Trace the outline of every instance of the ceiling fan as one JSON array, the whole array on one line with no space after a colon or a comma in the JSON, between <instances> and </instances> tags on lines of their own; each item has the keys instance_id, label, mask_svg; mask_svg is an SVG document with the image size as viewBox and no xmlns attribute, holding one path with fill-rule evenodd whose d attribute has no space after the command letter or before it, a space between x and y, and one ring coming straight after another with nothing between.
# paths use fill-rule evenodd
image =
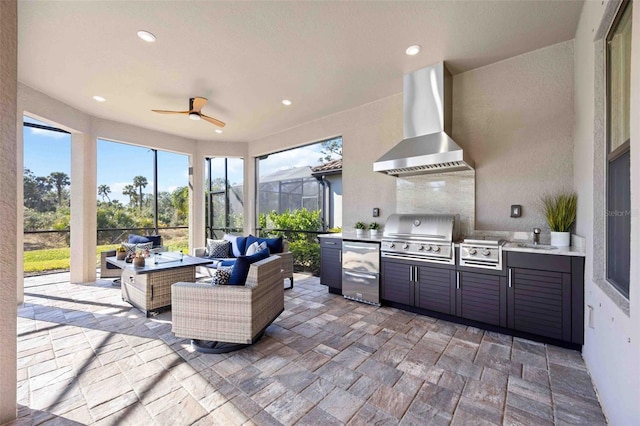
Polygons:
<instances>
[{"instance_id":1,"label":"ceiling fan","mask_svg":"<svg viewBox=\"0 0 640 426\"><path fill-rule=\"evenodd\" d=\"M202 119L215 125L220 127L224 127L225 123L212 117L206 115L201 112L201 109L207 104L207 99L202 97L197 97L189 99L189 111L178 111L156 110L151 110L154 112L164 114L183 114L188 115L190 119L194 120L198 120Z\"/></svg>"}]
</instances>

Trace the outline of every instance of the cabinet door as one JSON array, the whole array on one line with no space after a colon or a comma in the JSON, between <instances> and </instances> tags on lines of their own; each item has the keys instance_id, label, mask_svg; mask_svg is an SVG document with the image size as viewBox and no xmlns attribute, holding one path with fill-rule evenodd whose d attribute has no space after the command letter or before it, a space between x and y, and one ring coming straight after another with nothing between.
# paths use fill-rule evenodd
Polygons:
<instances>
[{"instance_id":1,"label":"cabinet door","mask_svg":"<svg viewBox=\"0 0 640 426\"><path fill-rule=\"evenodd\" d=\"M341 295L342 281L341 250L337 248L327 248L323 247L321 250L320 280L321 284L326 285L331 288L339 290Z\"/></svg>"},{"instance_id":2,"label":"cabinet door","mask_svg":"<svg viewBox=\"0 0 640 426\"><path fill-rule=\"evenodd\" d=\"M469 319L503 327L507 327L507 312L506 281L505 277L494 275L471 272L458 272L457 283L456 306L456 312L458 316Z\"/></svg>"},{"instance_id":3,"label":"cabinet door","mask_svg":"<svg viewBox=\"0 0 640 426\"><path fill-rule=\"evenodd\" d=\"M416 305L421 308L448 314L455 314L455 271L446 269L427 267L422 266L418 268L417 284Z\"/></svg>"},{"instance_id":4,"label":"cabinet door","mask_svg":"<svg viewBox=\"0 0 640 426\"><path fill-rule=\"evenodd\" d=\"M514 329L560 340L571 341L571 274L559 272L517 268L508 268L508 275L509 284L508 293L508 326Z\"/></svg>"},{"instance_id":5,"label":"cabinet door","mask_svg":"<svg viewBox=\"0 0 640 426\"><path fill-rule=\"evenodd\" d=\"M414 287L413 278L415 267L409 264L383 259L382 262L382 298L387 301L400 303L411 306L414 306Z\"/></svg>"}]
</instances>

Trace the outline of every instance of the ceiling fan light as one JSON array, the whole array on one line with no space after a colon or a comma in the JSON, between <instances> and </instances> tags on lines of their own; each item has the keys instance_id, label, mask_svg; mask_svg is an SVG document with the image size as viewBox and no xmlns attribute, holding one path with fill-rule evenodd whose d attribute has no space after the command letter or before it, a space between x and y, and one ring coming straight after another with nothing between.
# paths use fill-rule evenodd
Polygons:
<instances>
[{"instance_id":1,"label":"ceiling fan light","mask_svg":"<svg viewBox=\"0 0 640 426\"><path fill-rule=\"evenodd\" d=\"M155 35L147 31L141 30L137 32L138 37L146 42L147 42L151 43L156 41L156 39Z\"/></svg>"},{"instance_id":2,"label":"ceiling fan light","mask_svg":"<svg viewBox=\"0 0 640 426\"><path fill-rule=\"evenodd\" d=\"M201 119L200 115L199 114L195 112L191 112L190 114L189 112L189 118L192 120L196 121Z\"/></svg>"}]
</instances>

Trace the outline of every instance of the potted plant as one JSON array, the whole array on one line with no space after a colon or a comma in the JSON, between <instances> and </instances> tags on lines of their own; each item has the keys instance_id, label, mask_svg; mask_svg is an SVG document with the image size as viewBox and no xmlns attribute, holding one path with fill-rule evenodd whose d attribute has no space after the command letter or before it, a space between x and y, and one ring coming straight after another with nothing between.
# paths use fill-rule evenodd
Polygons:
<instances>
[{"instance_id":1,"label":"potted plant","mask_svg":"<svg viewBox=\"0 0 640 426\"><path fill-rule=\"evenodd\" d=\"M126 249L124 246L120 245L120 246L116 248L116 256L117 260L125 260L126 254Z\"/></svg>"},{"instance_id":2,"label":"potted plant","mask_svg":"<svg viewBox=\"0 0 640 426\"><path fill-rule=\"evenodd\" d=\"M568 247L570 244L570 230L576 219L577 199L577 194L574 192L562 193L556 195L546 195L542 197L542 201L545 215L548 224L551 230L551 245L559 247Z\"/></svg>"},{"instance_id":3,"label":"potted plant","mask_svg":"<svg viewBox=\"0 0 640 426\"><path fill-rule=\"evenodd\" d=\"M358 221L355 225L356 232L356 236L361 237L363 234L364 230L368 229L367 228L367 226L364 222Z\"/></svg>"},{"instance_id":4,"label":"potted plant","mask_svg":"<svg viewBox=\"0 0 640 426\"><path fill-rule=\"evenodd\" d=\"M373 222L369 224L370 236L373 238L377 237L378 231L380 227L380 224L376 222Z\"/></svg>"},{"instance_id":5,"label":"potted plant","mask_svg":"<svg viewBox=\"0 0 640 426\"><path fill-rule=\"evenodd\" d=\"M143 252L140 250L138 250L133 260L133 263L134 267L144 267L145 265L145 258Z\"/></svg>"}]
</instances>

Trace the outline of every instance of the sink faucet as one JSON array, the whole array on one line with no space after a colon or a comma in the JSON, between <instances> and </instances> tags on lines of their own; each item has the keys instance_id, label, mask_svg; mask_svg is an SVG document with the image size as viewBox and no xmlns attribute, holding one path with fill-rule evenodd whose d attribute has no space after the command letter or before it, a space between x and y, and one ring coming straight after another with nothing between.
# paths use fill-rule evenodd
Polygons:
<instances>
[{"instance_id":1,"label":"sink faucet","mask_svg":"<svg viewBox=\"0 0 640 426\"><path fill-rule=\"evenodd\" d=\"M533 243L534 245L538 245L540 241L540 235L541 231L540 228L534 228L533 231Z\"/></svg>"}]
</instances>

